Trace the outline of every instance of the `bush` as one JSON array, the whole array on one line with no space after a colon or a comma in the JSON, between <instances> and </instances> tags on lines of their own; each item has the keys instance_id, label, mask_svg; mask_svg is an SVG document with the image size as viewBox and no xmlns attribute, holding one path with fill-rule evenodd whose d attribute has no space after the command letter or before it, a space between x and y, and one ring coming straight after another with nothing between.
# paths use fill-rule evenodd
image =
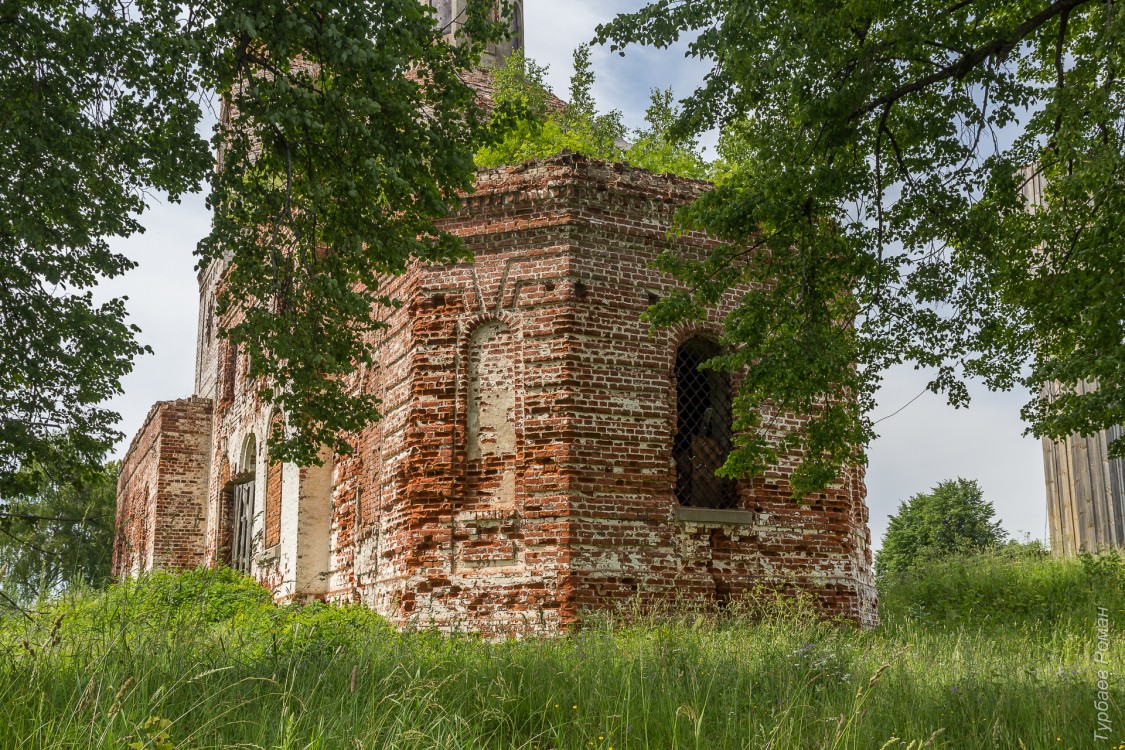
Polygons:
<instances>
[{"instance_id":1,"label":"bush","mask_svg":"<svg viewBox=\"0 0 1125 750\"><path fill-rule=\"evenodd\" d=\"M798 599L766 596L708 611L605 617L565 636L491 641L426 632L395 632L367 608L318 605L276 607L255 583L231 571L193 571L179 576L156 574L111 588L107 593L71 599L40 615L0 623L0 747L211 750L226 748L379 748L383 750L482 750L739 749L946 748L1022 747L1028 750L1075 750L1089 746L1098 668L1125 672L1125 644L1113 642L1102 666L1090 647L1095 628L1065 624L1095 601L1122 617L1121 561L1105 556L1063 561L1046 559L1025 548L1008 547L1003 552L918 567L882 590L887 627L871 632L817 622ZM1019 627L996 631L994 613L1011 613L1037 591L1042 597L1020 613ZM1125 690L1115 682L1109 687L1114 705L1125 703Z\"/></svg>"},{"instance_id":2,"label":"bush","mask_svg":"<svg viewBox=\"0 0 1125 750\"><path fill-rule=\"evenodd\" d=\"M882 548L875 559L876 576L906 572L921 562L950 555L973 553L996 547L1005 541L1006 535L997 521L993 521L994 511L992 504L984 500L977 481L960 479L941 482L928 493L917 494L900 504L898 514L890 517Z\"/></svg>"},{"instance_id":3,"label":"bush","mask_svg":"<svg viewBox=\"0 0 1125 750\"><path fill-rule=\"evenodd\" d=\"M924 623L929 626L942 625L990 629L1013 627L1026 629L1073 628L1079 632L1091 631L1098 607L1107 607L1114 622L1125 622L1125 570L1120 553L1111 552L1074 559L1054 559L1037 544L1010 543L996 550L982 554L954 556L917 564L906 572L885 575L879 580L880 612L886 625L892 628L909 621Z\"/></svg>"},{"instance_id":4,"label":"bush","mask_svg":"<svg viewBox=\"0 0 1125 750\"><path fill-rule=\"evenodd\" d=\"M132 652L158 654L167 650L194 646L202 655L215 650L250 661L281 654L332 650L349 645L359 633L379 635L392 632L383 618L364 606L331 606L320 603L275 605L271 593L253 579L229 568L199 569L181 573L153 572L110 586L105 592L77 595L62 600L42 612L31 629L23 619L9 618L0 622L0 648L23 649L23 642L67 653L93 655L121 647L122 643ZM14 637L4 639L4 626Z\"/></svg>"}]
</instances>

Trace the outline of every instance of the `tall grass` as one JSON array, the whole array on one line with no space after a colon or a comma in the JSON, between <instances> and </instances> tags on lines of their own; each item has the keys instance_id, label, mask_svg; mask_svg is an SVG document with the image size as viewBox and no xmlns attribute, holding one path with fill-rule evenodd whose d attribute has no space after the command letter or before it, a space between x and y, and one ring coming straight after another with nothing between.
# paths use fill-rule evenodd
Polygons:
<instances>
[{"instance_id":1,"label":"tall grass","mask_svg":"<svg viewBox=\"0 0 1125 750\"><path fill-rule=\"evenodd\" d=\"M57 606L30 619L9 616L0 625L0 748L282 748L618 749L783 748L1116 748L1125 735L1111 744L1094 742L1096 678L1094 658L1096 606L1107 606L1115 623L1125 627L1125 584L1119 563L988 557L951 561L907 578L884 582L884 626L873 633L819 621L798 604L772 601L716 613L592 618L582 630L565 636L489 642L472 637L396 631L366 609L322 606L274 607L260 588L228 571L157 574ZM1108 653L1117 733L1124 735L1125 648L1118 638Z\"/></svg>"}]
</instances>

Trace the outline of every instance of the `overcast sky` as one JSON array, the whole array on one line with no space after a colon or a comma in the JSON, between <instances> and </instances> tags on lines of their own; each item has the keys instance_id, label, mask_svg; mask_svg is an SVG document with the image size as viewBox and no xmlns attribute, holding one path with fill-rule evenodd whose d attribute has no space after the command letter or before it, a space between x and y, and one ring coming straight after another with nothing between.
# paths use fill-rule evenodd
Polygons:
<instances>
[{"instance_id":1,"label":"overcast sky","mask_svg":"<svg viewBox=\"0 0 1125 750\"><path fill-rule=\"evenodd\" d=\"M954 411L941 397L928 393L902 408L923 391L928 378L906 367L889 373L879 397L878 419L903 409L877 425L880 436L869 448L868 489L872 533L876 546L899 502L948 478L979 479L986 498L993 502L1006 529L1045 539L1045 492L1040 441L1022 435L1026 426L1018 415L1027 393L993 394L976 387L972 407ZM102 292L129 296L128 308L133 321L141 330L140 339L155 351L139 360L133 373L124 380L124 395L112 403L122 415L121 429L127 436L117 450L122 454L154 401L186 397L193 389L197 306L197 285L193 254L196 242L207 233L210 221L202 196L189 196L180 204L154 204L141 220L149 231L116 246L141 265L133 273L107 284ZM598 79L593 92L602 110L621 109L628 125L640 126L651 88L672 86L677 97L686 96L701 80L707 69L697 61L684 58L682 50L630 49L624 58L597 47L592 56ZM564 97L571 73L571 50L591 39L595 26L619 12L638 8L643 3L618 0L569 0L565 3L525 0L527 55L550 67L549 82Z\"/></svg>"}]
</instances>

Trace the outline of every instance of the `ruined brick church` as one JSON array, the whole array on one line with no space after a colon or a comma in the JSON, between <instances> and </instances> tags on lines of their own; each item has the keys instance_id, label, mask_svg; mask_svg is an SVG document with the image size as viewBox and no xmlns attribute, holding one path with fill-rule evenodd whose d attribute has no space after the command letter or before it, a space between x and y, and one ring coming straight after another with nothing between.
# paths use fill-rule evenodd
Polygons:
<instances>
[{"instance_id":1,"label":"ruined brick church","mask_svg":"<svg viewBox=\"0 0 1125 750\"><path fill-rule=\"evenodd\" d=\"M475 253L475 262L450 265L415 264L381 291L403 302L373 342L378 365L355 375L353 386L381 398L384 417L357 436L351 456L326 456L322 466L303 467L271 461L265 439L283 413L258 399L245 379L246 359L219 335L214 296L225 269L217 263L199 273L199 315L194 396L155 404L123 460L119 484L114 569L119 577L150 570L227 565L246 571L272 590L277 600L316 599L367 603L396 624L484 632L552 631L573 623L587 609L694 600L723 603L763 586L809 591L827 612L872 625L876 616L862 467L848 468L840 482L799 504L790 498L789 461L752 480L733 482L714 476L731 446L731 381L727 375L697 368L716 351L723 305L701 323L654 331L641 321L642 312L675 285L651 263L663 250L705 251L710 241L702 235L669 236L673 212L708 187L704 183L564 154L552 159L479 172L475 191L444 224ZM442 22L454 23L464 0L431 0ZM512 45L523 37L518 2ZM779 429L800 426L799 418L777 418Z\"/></svg>"}]
</instances>

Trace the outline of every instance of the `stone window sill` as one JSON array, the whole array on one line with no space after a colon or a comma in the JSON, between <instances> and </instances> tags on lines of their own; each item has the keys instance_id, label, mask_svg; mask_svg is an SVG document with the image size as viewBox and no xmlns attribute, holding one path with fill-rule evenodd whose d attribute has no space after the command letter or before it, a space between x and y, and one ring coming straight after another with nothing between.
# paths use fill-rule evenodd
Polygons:
<instances>
[{"instance_id":1,"label":"stone window sill","mask_svg":"<svg viewBox=\"0 0 1125 750\"><path fill-rule=\"evenodd\" d=\"M740 524L746 525L754 523L754 515L752 511L732 509L718 509L677 506L676 511L676 520L680 522L690 522L720 524Z\"/></svg>"}]
</instances>

